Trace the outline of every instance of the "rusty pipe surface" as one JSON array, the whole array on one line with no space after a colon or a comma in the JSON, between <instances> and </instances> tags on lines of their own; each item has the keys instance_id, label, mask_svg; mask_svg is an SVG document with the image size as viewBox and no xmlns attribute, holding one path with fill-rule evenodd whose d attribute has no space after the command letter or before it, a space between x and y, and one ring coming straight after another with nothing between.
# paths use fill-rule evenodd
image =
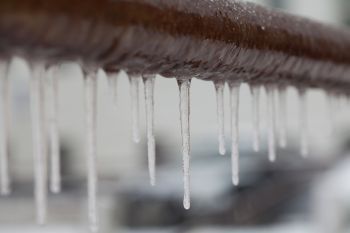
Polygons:
<instances>
[{"instance_id":1,"label":"rusty pipe surface","mask_svg":"<svg viewBox=\"0 0 350 233\"><path fill-rule=\"evenodd\" d=\"M298 85L308 87L335 88L346 92L350 86L350 30L333 27L275 10L268 9L255 4L224 0L88 0L1 0L0 5L0 54L4 57L15 55L23 56L29 59L44 59L50 62L59 62L72 60L95 65L110 70L124 69L128 72L150 74L160 74L166 77L194 77L206 80L221 79L240 79L248 82L286 84Z\"/></svg>"}]
</instances>

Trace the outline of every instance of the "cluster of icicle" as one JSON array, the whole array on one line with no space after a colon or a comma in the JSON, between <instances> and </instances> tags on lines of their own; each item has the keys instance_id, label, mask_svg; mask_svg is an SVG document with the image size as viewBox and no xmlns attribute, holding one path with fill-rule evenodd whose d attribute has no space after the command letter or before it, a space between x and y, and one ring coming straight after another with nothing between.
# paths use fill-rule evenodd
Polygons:
<instances>
[{"instance_id":1,"label":"cluster of icicle","mask_svg":"<svg viewBox=\"0 0 350 233\"><path fill-rule=\"evenodd\" d=\"M37 211L36 215L38 224L45 224L47 207L47 181L49 176L49 187L52 193L59 193L61 189L60 164L58 125L58 81L55 75L58 66L38 62L29 64L31 73L30 86L32 131L35 183L34 191ZM90 228L93 232L98 231L97 198L97 189L96 148L97 140L96 136L97 122L97 76L98 68L83 68L85 86L86 132L86 142L88 209ZM145 87L148 155L150 183L153 187L156 183L156 163L154 125L154 97L155 75L145 75L141 76L129 75L130 87L132 102L132 116L133 122L132 126L133 138L136 143L140 141L139 124L139 84L143 80ZM217 100L218 132L219 151L223 156L226 152L224 130L224 89L227 82L230 90L231 130L232 181L234 185L239 185L239 102L240 82L227 80L214 81ZM3 61L0 65L1 79L1 111L3 115L1 122L0 159L0 192L4 195L10 194L11 189L8 165L8 146L11 105L10 96L10 86L8 78L9 63ZM280 148L286 147L286 86L281 87L265 86L268 98L268 154L271 161L275 161L276 155L275 118L277 114L279 118L278 132ZM182 140L183 170L184 176L184 197L183 204L185 209L190 209L190 93L191 79L178 79L180 98L180 113ZM259 103L261 86L250 85L252 97L253 129L253 149L258 152L260 147ZM308 153L306 115L306 91L301 88L300 93L301 102L300 107L301 117L300 124L301 138L301 154L306 157ZM115 99L117 94L117 81L118 73L108 73L108 81ZM277 112L276 108L276 95L279 101ZM50 161L50 175L47 168L48 161ZM48 101L47 106L44 101Z\"/></svg>"}]
</instances>

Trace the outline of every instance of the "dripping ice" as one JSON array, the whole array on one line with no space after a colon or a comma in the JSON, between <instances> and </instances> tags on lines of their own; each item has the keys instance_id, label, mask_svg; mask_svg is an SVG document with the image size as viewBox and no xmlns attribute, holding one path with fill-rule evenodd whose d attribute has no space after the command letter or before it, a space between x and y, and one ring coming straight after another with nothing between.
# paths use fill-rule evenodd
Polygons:
<instances>
[{"instance_id":1,"label":"dripping ice","mask_svg":"<svg viewBox=\"0 0 350 233\"><path fill-rule=\"evenodd\" d=\"M299 96L299 122L300 142L300 152L303 157L307 157L309 153L308 142L308 132L307 113L308 115L307 106L307 99L306 90L304 89L300 89L298 90Z\"/></svg>"},{"instance_id":2,"label":"dripping ice","mask_svg":"<svg viewBox=\"0 0 350 233\"><path fill-rule=\"evenodd\" d=\"M9 66L9 62L3 60L0 64L0 73L1 97L0 95L1 101L0 106L1 108L2 116L0 124L1 124L0 134L0 191L1 195L9 195L11 191L11 181L9 171L9 151L8 147L9 145L9 141L10 127L9 129L11 118L11 104L10 97L11 93L10 91L11 87L8 75Z\"/></svg>"},{"instance_id":3,"label":"dripping ice","mask_svg":"<svg viewBox=\"0 0 350 233\"><path fill-rule=\"evenodd\" d=\"M216 92L217 106L218 135L219 151L220 155L225 155L226 151L225 144L225 129L224 125L225 121L224 112L224 95L225 81L221 80L219 81L215 81L214 84Z\"/></svg>"},{"instance_id":4,"label":"dripping ice","mask_svg":"<svg viewBox=\"0 0 350 233\"><path fill-rule=\"evenodd\" d=\"M275 91L275 87L271 86L266 86L267 102L267 118L268 138L268 156L270 161L273 162L276 160L276 147L275 128L275 121L276 123L275 116L275 95L274 97Z\"/></svg>"},{"instance_id":5,"label":"dripping ice","mask_svg":"<svg viewBox=\"0 0 350 233\"><path fill-rule=\"evenodd\" d=\"M253 148L255 152L258 152L260 149L260 87L256 85L251 85L250 87L252 99L252 116L253 122L252 120L253 136Z\"/></svg>"},{"instance_id":6,"label":"dripping ice","mask_svg":"<svg viewBox=\"0 0 350 233\"><path fill-rule=\"evenodd\" d=\"M180 94L180 117L181 125L182 145L183 165L183 169L184 195L183 204L185 209L190 209L190 90L191 80L189 79L182 80L178 79L179 90Z\"/></svg>"},{"instance_id":7,"label":"dripping ice","mask_svg":"<svg viewBox=\"0 0 350 233\"><path fill-rule=\"evenodd\" d=\"M282 148L286 148L287 144L287 138L286 140L287 130L287 124L286 120L287 116L287 109L286 111L287 105L287 88L284 86L282 86L277 89L278 93L278 127L277 127L279 131L279 146Z\"/></svg>"},{"instance_id":8,"label":"dripping ice","mask_svg":"<svg viewBox=\"0 0 350 233\"><path fill-rule=\"evenodd\" d=\"M156 181L156 153L155 148L154 125L154 90L155 76L153 75L144 75L143 78L144 82L146 110L146 114L147 136L148 158L148 163L150 180L150 184L155 187Z\"/></svg>"},{"instance_id":9,"label":"dripping ice","mask_svg":"<svg viewBox=\"0 0 350 233\"><path fill-rule=\"evenodd\" d=\"M96 140L97 132L97 71L95 70L90 71L84 73L85 89L85 97L86 125L87 133L86 131L87 155L87 177L88 199L88 214L90 226L90 230L97 233L98 229L97 201L97 170L96 166L97 154L97 138Z\"/></svg>"},{"instance_id":10,"label":"dripping ice","mask_svg":"<svg viewBox=\"0 0 350 233\"><path fill-rule=\"evenodd\" d=\"M230 101L231 123L231 158L232 176L232 180L233 184L237 186L239 183L239 102L240 86L240 82L229 82L230 90Z\"/></svg>"},{"instance_id":11,"label":"dripping ice","mask_svg":"<svg viewBox=\"0 0 350 233\"><path fill-rule=\"evenodd\" d=\"M129 75L130 88L131 96L132 120L132 132L133 140L136 144L140 142L140 128L139 103L139 89L141 78L142 77L137 76Z\"/></svg>"}]
</instances>

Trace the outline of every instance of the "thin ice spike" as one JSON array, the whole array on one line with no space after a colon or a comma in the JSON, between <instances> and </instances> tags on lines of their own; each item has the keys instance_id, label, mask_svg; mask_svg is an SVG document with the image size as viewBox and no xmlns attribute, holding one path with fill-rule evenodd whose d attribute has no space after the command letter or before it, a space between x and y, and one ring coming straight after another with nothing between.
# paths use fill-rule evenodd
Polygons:
<instances>
[{"instance_id":1,"label":"thin ice spike","mask_svg":"<svg viewBox=\"0 0 350 233\"><path fill-rule=\"evenodd\" d=\"M182 80L178 79L178 83L180 92L180 118L181 124L182 146L183 163L184 183L184 195L183 204L185 209L190 209L190 88L191 80L189 79Z\"/></svg>"},{"instance_id":2,"label":"thin ice spike","mask_svg":"<svg viewBox=\"0 0 350 233\"><path fill-rule=\"evenodd\" d=\"M307 113L308 115L307 106L307 94L305 89L300 89L298 90L299 94L299 117L300 145L300 152L303 157L307 157L309 155L308 138L308 126Z\"/></svg>"},{"instance_id":3,"label":"thin ice spike","mask_svg":"<svg viewBox=\"0 0 350 233\"><path fill-rule=\"evenodd\" d=\"M48 92L48 118L49 134L50 156L50 188L51 192L56 193L61 192L61 175L60 146L58 124L58 81L55 75L58 67L56 66L51 66L48 70L48 75L46 84Z\"/></svg>"},{"instance_id":4,"label":"thin ice spike","mask_svg":"<svg viewBox=\"0 0 350 233\"><path fill-rule=\"evenodd\" d=\"M87 133L86 131L87 153L87 173L88 203L88 214L90 225L90 230L93 232L97 232L99 227L98 226L97 201L97 185L98 181L97 174L97 165L96 167L97 159L97 71L93 70L86 73L85 76L85 94L86 116L86 125Z\"/></svg>"},{"instance_id":5,"label":"thin ice spike","mask_svg":"<svg viewBox=\"0 0 350 233\"><path fill-rule=\"evenodd\" d=\"M9 171L9 148L8 150L9 144L10 127L11 111L11 87L8 75L9 67L9 62L3 60L0 64L0 73L1 97L0 95L1 101L1 108L2 116L0 124L1 124L0 139L0 191L1 195L9 195L11 192L11 181Z\"/></svg>"},{"instance_id":6,"label":"thin ice spike","mask_svg":"<svg viewBox=\"0 0 350 233\"><path fill-rule=\"evenodd\" d=\"M274 99L275 88L271 86L267 86L266 88L267 98L267 105L268 117L267 121L268 133L268 156L270 161L273 162L276 160L276 147L275 128L276 128L275 123L276 122L275 117L275 97Z\"/></svg>"},{"instance_id":7,"label":"thin ice spike","mask_svg":"<svg viewBox=\"0 0 350 233\"><path fill-rule=\"evenodd\" d=\"M253 148L255 152L259 152L260 148L260 86L255 85L251 85L250 87L252 99L252 116L253 122L252 120L253 136Z\"/></svg>"},{"instance_id":8,"label":"thin ice spike","mask_svg":"<svg viewBox=\"0 0 350 233\"><path fill-rule=\"evenodd\" d=\"M131 96L132 120L132 130L133 140L136 144L140 142L140 124L139 117L140 119L139 112L139 107L140 109L139 102L139 89L141 78L142 77L137 76L129 75L130 88Z\"/></svg>"},{"instance_id":9,"label":"thin ice spike","mask_svg":"<svg viewBox=\"0 0 350 233\"><path fill-rule=\"evenodd\" d=\"M240 82L231 82L229 83L230 89L230 98L231 120L231 156L232 176L232 181L235 186L239 186L239 102L240 86Z\"/></svg>"},{"instance_id":10,"label":"thin ice spike","mask_svg":"<svg viewBox=\"0 0 350 233\"><path fill-rule=\"evenodd\" d=\"M224 97L225 81L221 80L217 81L214 81L215 91L216 91L217 109L217 116L218 134L219 152L222 156L226 154L225 137L225 130L224 123L225 125L224 108Z\"/></svg>"},{"instance_id":11,"label":"thin ice spike","mask_svg":"<svg viewBox=\"0 0 350 233\"><path fill-rule=\"evenodd\" d=\"M278 127L277 127L279 130L279 146L282 148L286 148L287 144L287 113L287 88L284 86L278 88Z\"/></svg>"},{"instance_id":12,"label":"thin ice spike","mask_svg":"<svg viewBox=\"0 0 350 233\"><path fill-rule=\"evenodd\" d=\"M148 157L148 161L149 173L151 187L156 185L156 153L155 148L154 125L154 91L155 79L155 75L145 75L143 76L144 84L145 95L146 101L145 100L146 106L146 115L147 131L147 135Z\"/></svg>"},{"instance_id":13,"label":"thin ice spike","mask_svg":"<svg viewBox=\"0 0 350 233\"><path fill-rule=\"evenodd\" d=\"M31 109L32 119L33 145L34 166L35 184L35 189L34 189L36 205L37 212L36 213L37 223L41 225L46 224L47 212L47 155L45 133L45 121L44 80L46 73L46 66L42 63L36 63L31 65L32 76L31 79Z\"/></svg>"},{"instance_id":14,"label":"thin ice spike","mask_svg":"<svg viewBox=\"0 0 350 233\"><path fill-rule=\"evenodd\" d=\"M117 104L118 96L118 82L119 72L108 72L106 73L109 87L111 95L115 104Z\"/></svg>"}]
</instances>

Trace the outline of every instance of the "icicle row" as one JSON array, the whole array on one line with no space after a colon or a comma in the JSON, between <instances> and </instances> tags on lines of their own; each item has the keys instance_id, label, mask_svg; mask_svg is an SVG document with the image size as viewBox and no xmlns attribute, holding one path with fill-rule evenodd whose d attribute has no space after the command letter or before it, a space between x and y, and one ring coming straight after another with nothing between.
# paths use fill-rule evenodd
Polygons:
<instances>
[{"instance_id":1,"label":"icicle row","mask_svg":"<svg viewBox=\"0 0 350 233\"><path fill-rule=\"evenodd\" d=\"M253 136L253 148L255 152L258 152L260 149L260 88L259 86L251 85L250 87L252 99L252 114L253 122L252 120Z\"/></svg>"},{"instance_id":2,"label":"icicle row","mask_svg":"<svg viewBox=\"0 0 350 233\"><path fill-rule=\"evenodd\" d=\"M286 148L287 144L287 120L286 122L287 114L287 101L286 97L287 93L287 88L284 86L278 88L278 127L277 127L279 130L279 146L282 148Z\"/></svg>"},{"instance_id":3,"label":"icicle row","mask_svg":"<svg viewBox=\"0 0 350 233\"><path fill-rule=\"evenodd\" d=\"M60 170L61 172L60 149L60 145L58 127L58 81L55 75L57 70L57 66L53 66L48 69L48 75L46 85L47 83L48 97L48 113L49 133L50 155L50 188L51 192L55 193L59 193L61 190L61 175Z\"/></svg>"},{"instance_id":4,"label":"icicle row","mask_svg":"<svg viewBox=\"0 0 350 233\"><path fill-rule=\"evenodd\" d=\"M1 195L9 195L11 191L11 181L9 171L9 139L10 131L11 109L11 103L10 98L11 92L11 88L8 75L9 63L4 61L0 62L0 67L1 97L0 95L1 101L1 110L2 116L1 120L0 152L0 191Z\"/></svg>"},{"instance_id":5,"label":"icicle row","mask_svg":"<svg viewBox=\"0 0 350 233\"><path fill-rule=\"evenodd\" d=\"M219 152L222 156L226 154L225 139L225 130L224 123L225 125L224 118L224 95L225 81L221 80L219 81L215 81L214 84L216 92L217 106L217 114L218 134Z\"/></svg>"},{"instance_id":6,"label":"icicle row","mask_svg":"<svg viewBox=\"0 0 350 233\"><path fill-rule=\"evenodd\" d=\"M300 89L298 90L299 94L299 117L300 145L300 152L303 157L307 157L309 153L308 142L308 132L307 113L308 115L307 106L307 101L306 90L304 89Z\"/></svg>"},{"instance_id":7,"label":"icicle row","mask_svg":"<svg viewBox=\"0 0 350 233\"><path fill-rule=\"evenodd\" d=\"M267 120L268 132L268 152L269 160L273 163L276 159L276 148L275 129L275 100L274 96L275 88L271 86L266 86L267 100L268 122Z\"/></svg>"},{"instance_id":8,"label":"icicle row","mask_svg":"<svg viewBox=\"0 0 350 233\"><path fill-rule=\"evenodd\" d=\"M240 82L229 82L230 90L230 94L231 122L231 155L232 177L232 181L235 186L239 185L239 102L240 86Z\"/></svg>"},{"instance_id":9,"label":"icicle row","mask_svg":"<svg viewBox=\"0 0 350 233\"><path fill-rule=\"evenodd\" d=\"M135 143L139 143L140 141L140 130L139 111L139 88L141 77L137 76L133 76L129 75L129 79L131 91L131 98L132 118L132 131L133 139Z\"/></svg>"},{"instance_id":10,"label":"icicle row","mask_svg":"<svg viewBox=\"0 0 350 233\"><path fill-rule=\"evenodd\" d=\"M178 82L180 93L180 118L181 124L182 146L183 163L184 183L184 195L183 204L185 209L190 209L190 87L191 81L190 79L182 80L179 79Z\"/></svg>"},{"instance_id":11,"label":"icicle row","mask_svg":"<svg viewBox=\"0 0 350 233\"><path fill-rule=\"evenodd\" d=\"M143 75L145 93L146 103L146 115L147 131L147 135L148 157L148 164L149 168L150 184L155 187L156 182L156 153L155 148L154 125L154 91L155 75Z\"/></svg>"},{"instance_id":12,"label":"icicle row","mask_svg":"<svg viewBox=\"0 0 350 233\"><path fill-rule=\"evenodd\" d=\"M97 99L97 71L89 71L85 76L85 93L86 115L86 125L87 133L86 131L87 151L87 168L88 174L87 178L88 192L88 213L90 225L90 229L93 233L98 231L97 198L97 168L96 164L97 156Z\"/></svg>"},{"instance_id":13,"label":"icicle row","mask_svg":"<svg viewBox=\"0 0 350 233\"><path fill-rule=\"evenodd\" d=\"M46 223L47 207L47 155L45 134L45 121L44 80L46 72L46 66L42 63L36 63L31 66L32 73L31 82L31 107L32 121L33 143L34 168L35 182L35 196L37 213L36 214L38 224L42 225Z\"/></svg>"}]
</instances>

